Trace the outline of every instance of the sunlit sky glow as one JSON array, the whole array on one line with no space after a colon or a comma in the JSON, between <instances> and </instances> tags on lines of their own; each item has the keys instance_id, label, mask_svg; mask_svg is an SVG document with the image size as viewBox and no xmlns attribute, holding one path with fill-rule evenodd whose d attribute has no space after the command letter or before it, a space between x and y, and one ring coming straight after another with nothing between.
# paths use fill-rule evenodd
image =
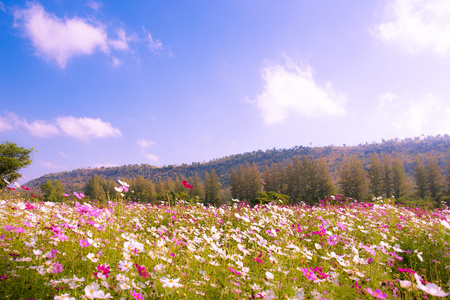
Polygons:
<instances>
[{"instance_id":1,"label":"sunlit sky glow","mask_svg":"<svg viewBox=\"0 0 450 300\"><path fill-rule=\"evenodd\" d=\"M450 1L441 0L339 1L328 0L308 1L223 0L213 1L80 1L54 0L35 2L1 0L0 5L0 139L16 142L19 146L36 148L33 164L22 171L25 182L44 174L80 168L148 163L157 166L207 161L237 153L297 146L352 145L386 139L450 133Z\"/></svg>"}]
</instances>

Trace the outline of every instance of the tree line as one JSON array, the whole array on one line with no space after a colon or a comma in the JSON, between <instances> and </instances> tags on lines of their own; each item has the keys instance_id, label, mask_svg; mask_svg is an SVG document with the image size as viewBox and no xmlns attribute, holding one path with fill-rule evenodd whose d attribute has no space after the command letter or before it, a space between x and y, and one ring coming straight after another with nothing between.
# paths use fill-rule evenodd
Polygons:
<instances>
[{"instance_id":1,"label":"tree line","mask_svg":"<svg viewBox=\"0 0 450 300\"><path fill-rule=\"evenodd\" d=\"M214 169L209 172L205 172L203 181L198 174L185 179L183 176L156 181L140 176L129 179L123 178L130 186L128 190L123 192L123 196L131 200L148 203L154 203L158 201L168 201L178 199L191 199L195 201L217 205L235 199L244 200L256 203L266 202L280 198L291 203L303 202L311 205L338 193L344 196L360 200L367 200L378 197L401 199L407 197L432 200L437 204L442 200L450 200L450 158L444 170L439 167L435 157L431 155L415 158L413 177L408 176L405 171L404 164L400 158L392 155L373 153L370 158L370 163L365 166L356 155L349 157L345 156L342 161L338 173L338 178L334 180L324 159L304 156L302 158L296 157L291 164L274 163L260 171L255 163L239 164L237 168L231 168L230 183L228 187L223 187ZM114 199L119 194L115 189L119 184L112 180L107 180L95 174L89 180L85 185L83 191L86 197L100 201L106 201ZM41 189L44 194L45 199L55 201L63 199L61 195L64 189L58 180L53 180L41 185ZM193 187L189 190L182 184L184 179Z\"/></svg>"}]
</instances>

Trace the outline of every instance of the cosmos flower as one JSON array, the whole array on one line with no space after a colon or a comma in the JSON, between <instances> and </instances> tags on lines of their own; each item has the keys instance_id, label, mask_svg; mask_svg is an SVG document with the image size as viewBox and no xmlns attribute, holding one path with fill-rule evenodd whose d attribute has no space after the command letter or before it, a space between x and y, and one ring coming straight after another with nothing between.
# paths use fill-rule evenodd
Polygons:
<instances>
[{"instance_id":1,"label":"cosmos flower","mask_svg":"<svg viewBox=\"0 0 450 300\"><path fill-rule=\"evenodd\" d=\"M385 293L381 293L383 292L379 289L375 289L373 292L371 288L367 288L366 291L371 295L378 299L387 299L388 295Z\"/></svg>"},{"instance_id":2,"label":"cosmos flower","mask_svg":"<svg viewBox=\"0 0 450 300\"><path fill-rule=\"evenodd\" d=\"M189 189L193 189L193 186L192 185L188 184L186 180L183 180L182 182L183 186Z\"/></svg>"},{"instance_id":3,"label":"cosmos flower","mask_svg":"<svg viewBox=\"0 0 450 300\"><path fill-rule=\"evenodd\" d=\"M163 283L163 287L167 287L169 288L176 287L174 288L181 287L183 286L177 282L181 279L179 278L175 279L171 279L164 277L163 276L160 280L161 283Z\"/></svg>"},{"instance_id":4,"label":"cosmos flower","mask_svg":"<svg viewBox=\"0 0 450 300\"><path fill-rule=\"evenodd\" d=\"M430 295L438 297L445 297L449 295L450 293L447 293L445 292L439 287L435 284L433 283L428 283L425 285L422 284L421 279L422 279L418 274L414 274L415 280L416 278L417 288L419 289Z\"/></svg>"}]
</instances>

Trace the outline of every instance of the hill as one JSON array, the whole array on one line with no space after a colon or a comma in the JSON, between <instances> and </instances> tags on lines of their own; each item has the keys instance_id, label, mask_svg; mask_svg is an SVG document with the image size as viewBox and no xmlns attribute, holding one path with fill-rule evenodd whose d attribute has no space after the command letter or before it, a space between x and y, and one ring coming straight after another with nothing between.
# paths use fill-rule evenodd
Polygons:
<instances>
[{"instance_id":1,"label":"hill","mask_svg":"<svg viewBox=\"0 0 450 300\"><path fill-rule=\"evenodd\" d=\"M412 177L413 163L416 156L420 158L430 154L435 156L442 170L447 162L450 146L450 136L446 134L435 136L408 138L402 140L394 139L378 143L372 142L350 147L342 146L308 147L298 146L288 149L281 149L259 150L247 153L231 155L226 157L215 159L205 163L197 163L157 167L146 164L115 167L83 168L70 171L47 174L26 183L30 188L37 189L45 182L55 179L60 180L67 191L80 191L91 177L95 174L108 180L126 179L142 176L155 182L169 178L175 179L177 176L186 178L193 177L197 173L203 179L205 172L210 172L214 169L224 187L229 185L231 169L236 169L242 164L255 162L261 172L265 166L274 163L291 164L295 157L305 156L325 159L334 182L338 180L338 172L344 157L356 155L366 167L369 163L370 157L373 153L397 156L404 162L406 173Z\"/></svg>"}]
</instances>

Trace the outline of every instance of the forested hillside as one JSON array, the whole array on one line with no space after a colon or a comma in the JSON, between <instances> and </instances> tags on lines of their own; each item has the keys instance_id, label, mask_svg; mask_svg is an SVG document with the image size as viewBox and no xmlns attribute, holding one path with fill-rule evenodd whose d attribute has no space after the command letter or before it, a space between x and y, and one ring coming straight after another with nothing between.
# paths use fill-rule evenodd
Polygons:
<instances>
[{"instance_id":1,"label":"forested hillside","mask_svg":"<svg viewBox=\"0 0 450 300\"><path fill-rule=\"evenodd\" d=\"M60 181L67 191L81 190L91 177L95 174L107 180L129 179L141 176L156 182L170 178L174 180L178 177L193 178L196 172L202 181L206 172L210 173L214 169L223 187L228 187L230 183L231 169L238 169L240 164L242 165L255 163L259 171L263 172L266 165L270 166L275 163L289 164L293 162L295 157L301 158L305 156L317 159L321 158L325 161L334 183L339 181L339 171L344 157L355 156L362 161L363 166L369 166L371 154L375 153L381 156L385 154L398 157L403 161L406 173L410 178L413 174L415 157L423 158L428 155L434 155L439 166L444 169L446 164L450 147L450 136L446 135L442 136L437 136L408 138L403 140L390 140L379 143L368 143L350 147L343 146L307 147L299 146L288 149L281 149L259 150L248 153L238 154L216 159L205 163L196 162L191 164L171 165L160 167L155 167L147 164L122 166L118 167L84 168L71 171L48 174L28 182L27 185L32 188L38 188L47 181L56 179Z\"/></svg>"}]
</instances>

